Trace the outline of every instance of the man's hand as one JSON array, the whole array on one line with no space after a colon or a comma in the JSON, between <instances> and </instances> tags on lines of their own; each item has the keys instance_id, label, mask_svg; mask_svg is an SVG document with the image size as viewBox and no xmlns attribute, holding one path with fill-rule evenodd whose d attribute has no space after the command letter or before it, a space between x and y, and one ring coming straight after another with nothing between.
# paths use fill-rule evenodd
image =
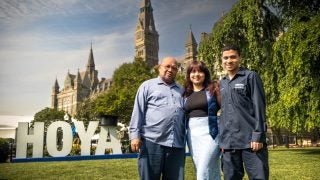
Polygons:
<instances>
[{"instance_id":1,"label":"man's hand","mask_svg":"<svg viewBox=\"0 0 320 180\"><path fill-rule=\"evenodd\" d=\"M256 152L263 148L263 143L257 142L251 142L251 147L252 151Z\"/></svg>"},{"instance_id":2,"label":"man's hand","mask_svg":"<svg viewBox=\"0 0 320 180\"><path fill-rule=\"evenodd\" d=\"M131 150L134 152L139 152L139 148L140 149L142 143L140 139L138 138L134 139L132 139L131 142Z\"/></svg>"}]
</instances>

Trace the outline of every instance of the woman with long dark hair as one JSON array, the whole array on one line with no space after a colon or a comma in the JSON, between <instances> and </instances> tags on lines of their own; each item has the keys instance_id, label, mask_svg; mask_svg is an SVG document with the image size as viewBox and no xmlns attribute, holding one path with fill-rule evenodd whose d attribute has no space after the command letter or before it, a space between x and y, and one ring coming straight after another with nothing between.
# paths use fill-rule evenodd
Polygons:
<instances>
[{"instance_id":1,"label":"woman with long dark hair","mask_svg":"<svg viewBox=\"0 0 320 180\"><path fill-rule=\"evenodd\" d=\"M196 171L197 180L213 180L220 179L220 152L218 144L218 137L217 112L220 107L218 101L220 98L219 88L217 82L210 81L210 74L208 69L204 63L200 61L194 61L187 67L187 71L185 85L185 91L183 95L185 99L185 106L187 117L187 141L188 145Z\"/></svg>"}]
</instances>

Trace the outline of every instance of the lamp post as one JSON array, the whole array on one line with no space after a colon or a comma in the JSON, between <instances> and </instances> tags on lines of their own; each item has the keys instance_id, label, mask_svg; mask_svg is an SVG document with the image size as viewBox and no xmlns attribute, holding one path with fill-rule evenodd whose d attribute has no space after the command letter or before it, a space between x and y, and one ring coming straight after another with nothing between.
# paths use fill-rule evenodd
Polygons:
<instances>
[{"instance_id":1,"label":"lamp post","mask_svg":"<svg viewBox=\"0 0 320 180\"><path fill-rule=\"evenodd\" d=\"M100 121L99 125L102 126L115 126L115 127L117 126L118 116L110 115L100 115Z\"/></svg>"},{"instance_id":2,"label":"lamp post","mask_svg":"<svg viewBox=\"0 0 320 180\"><path fill-rule=\"evenodd\" d=\"M100 135L101 136L105 136L102 139L106 138L104 139L107 141L102 143L107 143L110 145L111 153L116 154L120 154L122 153L121 149L121 145L120 141L117 137L116 129L118 120L118 116L110 115L101 115L99 116L100 120L99 124L101 128ZM102 154L104 151L104 149L100 149L100 147L98 146L96 151L98 151L99 152L95 154ZM99 141L100 141L100 137L101 138L100 136Z\"/></svg>"}]
</instances>

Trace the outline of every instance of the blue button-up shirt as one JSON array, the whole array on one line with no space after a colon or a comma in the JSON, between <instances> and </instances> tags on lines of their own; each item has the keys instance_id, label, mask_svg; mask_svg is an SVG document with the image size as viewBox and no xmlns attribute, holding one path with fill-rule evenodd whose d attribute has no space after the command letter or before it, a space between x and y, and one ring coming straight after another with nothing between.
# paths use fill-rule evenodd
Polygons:
<instances>
[{"instance_id":1,"label":"blue button-up shirt","mask_svg":"<svg viewBox=\"0 0 320 180\"><path fill-rule=\"evenodd\" d=\"M250 71L241 67L240 69L233 79L229 79L226 75L220 82L220 91L222 98L221 116L219 121L220 147L226 149L241 149L250 148L250 142L266 142L266 131L265 98L263 84L259 76L256 72Z\"/></svg>"},{"instance_id":2,"label":"blue button-up shirt","mask_svg":"<svg viewBox=\"0 0 320 180\"><path fill-rule=\"evenodd\" d=\"M163 82L160 77L149 80L145 81L139 88L135 100L134 107L132 115L129 129L130 133L130 139L140 138L144 138L155 143L165 146L172 147L185 148L185 115L183 107L183 101L182 94L183 90L180 86L175 83L171 85L168 85Z\"/></svg>"}]
</instances>

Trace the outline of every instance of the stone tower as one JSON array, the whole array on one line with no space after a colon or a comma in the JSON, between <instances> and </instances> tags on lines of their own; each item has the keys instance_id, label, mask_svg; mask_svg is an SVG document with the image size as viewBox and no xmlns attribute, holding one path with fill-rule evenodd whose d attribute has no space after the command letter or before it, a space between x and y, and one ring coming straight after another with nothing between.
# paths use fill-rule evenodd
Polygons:
<instances>
[{"instance_id":1,"label":"stone tower","mask_svg":"<svg viewBox=\"0 0 320 180\"><path fill-rule=\"evenodd\" d=\"M52 88L52 92L51 97L52 97L51 102L52 102L51 107L55 109L57 109L58 104L58 100L57 96L59 92L59 87L57 77L55 81L55 82Z\"/></svg>"},{"instance_id":2,"label":"stone tower","mask_svg":"<svg viewBox=\"0 0 320 180\"><path fill-rule=\"evenodd\" d=\"M90 80L90 85L87 86L90 87L91 90L95 89L95 88L99 82L98 77L98 72L95 68L94 58L93 56L92 43L91 46L90 53L89 55L86 69L86 73L87 73Z\"/></svg>"},{"instance_id":3,"label":"stone tower","mask_svg":"<svg viewBox=\"0 0 320 180\"><path fill-rule=\"evenodd\" d=\"M156 30L153 15L153 8L152 8L150 0L141 0L140 7L140 11L138 16L138 20L135 32L135 57L141 57L145 62L146 60L147 65L151 68L158 64L159 58L158 59L159 45L159 35L157 31Z\"/></svg>"},{"instance_id":4,"label":"stone tower","mask_svg":"<svg viewBox=\"0 0 320 180\"><path fill-rule=\"evenodd\" d=\"M189 31L185 45L185 51L186 49L184 64L186 68L192 61L197 59L197 43L194 37L191 27L191 24L190 27L190 31Z\"/></svg>"}]
</instances>

